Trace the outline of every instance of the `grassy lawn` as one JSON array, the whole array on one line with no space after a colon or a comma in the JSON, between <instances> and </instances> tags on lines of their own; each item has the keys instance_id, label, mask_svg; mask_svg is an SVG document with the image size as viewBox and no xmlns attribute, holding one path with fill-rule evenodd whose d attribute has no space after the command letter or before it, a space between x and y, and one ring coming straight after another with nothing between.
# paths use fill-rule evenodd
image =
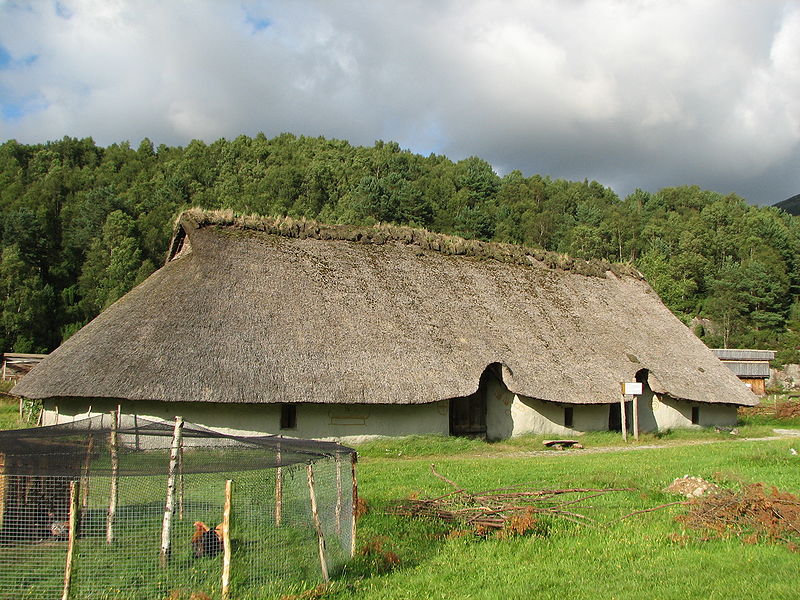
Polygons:
<instances>
[{"instance_id":1,"label":"grassy lawn","mask_svg":"<svg viewBox=\"0 0 800 600\"><path fill-rule=\"evenodd\" d=\"M360 490L372 510L359 521L359 542L399 556L399 565L393 569L375 552L360 555L322 597L329 598L645 598L796 598L798 555L785 546L766 543L745 543L737 538L701 541L702 535L682 537L683 530L673 518L686 510L681 506L636 516L608 526L584 527L562 520L547 521L539 534L503 540L469 535L449 539L447 525L383 514L386 507L412 494L433 498L452 490L447 484L431 474L430 463L435 462L437 471L474 492L528 482L531 489L578 487L630 487L636 491L613 493L576 510L603 521L679 499L662 491L673 479L690 473L735 489L740 483L761 481L796 494L800 493L800 457L790 453L791 447L800 450L800 438L765 442L738 441L631 452L588 453L566 452L522 458L441 456L405 458L364 457L360 464ZM448 453L452 445L465 441L441 440ZM418 451L414 446L403 455Z\"/></svg>"},{"instance_id":2,"label":"grassy lawn","mask_svg":"<svg viewBox=\"0 0 800 600\"><path fill-rule=\"evenodd\" d=\"M618 434L599 432L580 436L587 450L544 451L543 436L527 436L496 443L449 437L418 437L377 441L359 446L359 491L370 509L358 522L359 552L329 584L309 591L308 584L282 584L276 588L265 586L255 598L351 599L504 598L580 599L689 598L797 598L797 576L800 554L784 544L740 539L734 536L720 539L684 529L675 517L686 512L686 506L675 506L610 522L624 515L682 499L662 491L675 477L698 476L730 489L757 481L800 496L800 454L800 436L766 441L748 441L742 438L774 436L773 428L800 428L800 417L777 419L767 411L744 416L736 434L711 430L687 430L643 435L641 441L623 443ZM436 498L452 491L452 487L432 474L431 465L441 474L472 492L522 485L527 490L570 488L629 488L574 505L574 510L595 519L600 524L586 527L555 517L541 517L533 533L504 539L479 535L463 526L386 514L386 510L408 497ZM175 577L199 583L216 594L217 566L175 555ZM0 401L0 427L19 426L16 402ZM313 554L291 559L309 570L308 577L314 579L316 566ZM239 531L236 538L254 540L267 533ZM202 491L197 501L211 501L212 493ZM157 525L162 507L156 505L152 515ZM152 586L161 596L172 586ZM99 495L94 501L102 508L107 500ZM252 510L269 514L269 508L254 506ZM115 562L125 564L125 553L119 553ZM658 448L624 451L650 445ZM126 570L127 580L138 574Z\"/></svg>"}]
</instances>

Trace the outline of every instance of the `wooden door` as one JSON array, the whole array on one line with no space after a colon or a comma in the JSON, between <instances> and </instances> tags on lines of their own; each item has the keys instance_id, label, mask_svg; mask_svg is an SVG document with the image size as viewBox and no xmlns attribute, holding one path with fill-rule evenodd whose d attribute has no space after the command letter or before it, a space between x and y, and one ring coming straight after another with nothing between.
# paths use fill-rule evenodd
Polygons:
<instances>
[{"instance_id":1,"label":"wooden door","mask_svg":"<svg viewBox=\"0 0 800 600\"><path fill-rule=\"evenodd\" d=\"M486 433L486 401L485 394L480 390L476 393L466 397L454 398L450 400L450 434L458 436L484 436Z\"/></svg>"}]
</instances>

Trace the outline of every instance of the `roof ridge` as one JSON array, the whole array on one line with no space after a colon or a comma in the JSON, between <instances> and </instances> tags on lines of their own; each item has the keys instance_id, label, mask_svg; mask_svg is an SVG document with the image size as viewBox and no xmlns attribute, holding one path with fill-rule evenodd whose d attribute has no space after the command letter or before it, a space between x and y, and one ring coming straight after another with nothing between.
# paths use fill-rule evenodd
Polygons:
<instances>
[{"instance_id":1,"label":"roof ridge","mask_svg":"<svg viewBox=\"0 0 800 600\"><path fill-rule=\"evenodd\" d=\"M289 238L348 241L357 243L378 245L399 243L449 255L462 255L483 259L491 259L506 263L530 266L537 264L586 276L604 278L609 271L618 277L627 276L642 280L643 276L633 265L622 263L613 263L603 260L574 258L564 254L515 244L466 239L458 236L432 232L425 229L382 223L371 226L359 226L339 224L329 224L307 219L296 219L287 216L271 217L253 214L247 215L238 214L231 210L210 210L194 207L181 213L175 221L175 237L179 234L181 228L197 229L208 226L232 227L246 231L262 232Z\"/></svg>"}]
</instances>

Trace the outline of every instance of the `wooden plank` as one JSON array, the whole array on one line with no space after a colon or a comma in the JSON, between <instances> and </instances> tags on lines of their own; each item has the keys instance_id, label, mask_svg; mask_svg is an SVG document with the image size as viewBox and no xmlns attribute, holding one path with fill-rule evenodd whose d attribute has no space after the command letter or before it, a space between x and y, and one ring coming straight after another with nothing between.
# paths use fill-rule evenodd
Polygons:
<instances>
[{"instance_id":1,"label":"wooden plank","mask_svg":"<svg viewBox=\"0 0 800 600\"><path fill-rule=\"evenodd\" d=\"M232 504L232 480L226 480L224 509L222 527L223 563L221 589L222 600L229 600L230 596L231 551L230 526L230 520Z\"/></svg>"},{"instance_id":2,"label":"wooden plank","mask_svg":"<svg viewBox=\"0 0 800 600\"><path fill-rule=\"evenodd\" d=\"M327 563L325 555L325 545L324 534L322 529L317 506L313 473L313 467L310 462L307 466L307 478L313 522L318 539L319 558L320 562L323 579L327 583L329 580L329 576Z\"/></svg>"},{"instance_id":3,"label":"wooden plank","mask_svg":"<svg viewBox=\"0 0 800 600\"><path fill-rule=\"evenodd\" d=\"M70 481L70 506L68 530L68 545L65 566L64 582L62 596L62 600L68 600L72 576L74 557L74 552L76 539L79 507L78 494L78 482Z\"/></svg>"},{"instance_id":4,"label":"wooden plank","mask_svg":"<svg viewBox=\"0 0 800 600\"><path fill-rule=\"evenodd\" d=\"M170 458L168 479L167 482L167 495L161 533L160 563L162 568L166 568L169 562L170 550L170 537L172 518L174 510L175 494L175 485L177 465L179 451L182 441L182 436L183 418L176 415Z\"/></svg>"}]
</instances>

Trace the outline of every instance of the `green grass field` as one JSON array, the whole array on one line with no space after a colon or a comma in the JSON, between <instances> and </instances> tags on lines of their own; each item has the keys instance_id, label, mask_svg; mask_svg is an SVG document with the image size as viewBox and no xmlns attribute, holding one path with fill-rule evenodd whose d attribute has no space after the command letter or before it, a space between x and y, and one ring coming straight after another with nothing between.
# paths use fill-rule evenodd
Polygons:
<instances>
[{"instance_id":1,"label":"green grass field","mask_svg":"<svg viewBox=\"0 0 800 600\"><path fill-rule=\"evenodd\" d=\"M340 599L499 598L584 599L799 598L797 577L800 555L785 544L745 541L734 536L721 540L686 530L674 518L687 510L680 505L606 524L622 515L682 499L662 491L673 479L687 475L698 476L735 490L745 483L760 482L800 496L800 454L800 436L767 441L747 441L741 438L771 436L775 427L800 429L800 418L777 420L766 413L744 418L737 435L710 430L669 432L623 443L617 434L596 433L580 436L587 450L541 452L543 436L528 436L493 444L461 438L422 437L377 441L359 446L359 490L370 509L358 522L359 553L329 585L310 590L304 584L284 585L259 597L268 598ZM449 485L431 473L431 463L442 474L473 492L517 485L532 489L573 488L632 488L593 499L574 508L602 523L586 527L555 517L542 518L534 534L502 539L470 533L451 536L452 524L385 514L388 508L411 495L430 499L453 491ZM0 425L15 421L17 404L0 403ZM206 573L188 573L184 575L203 578ZM206 589L216 590L210 581Z\"/></svg>"}]
</instances>

